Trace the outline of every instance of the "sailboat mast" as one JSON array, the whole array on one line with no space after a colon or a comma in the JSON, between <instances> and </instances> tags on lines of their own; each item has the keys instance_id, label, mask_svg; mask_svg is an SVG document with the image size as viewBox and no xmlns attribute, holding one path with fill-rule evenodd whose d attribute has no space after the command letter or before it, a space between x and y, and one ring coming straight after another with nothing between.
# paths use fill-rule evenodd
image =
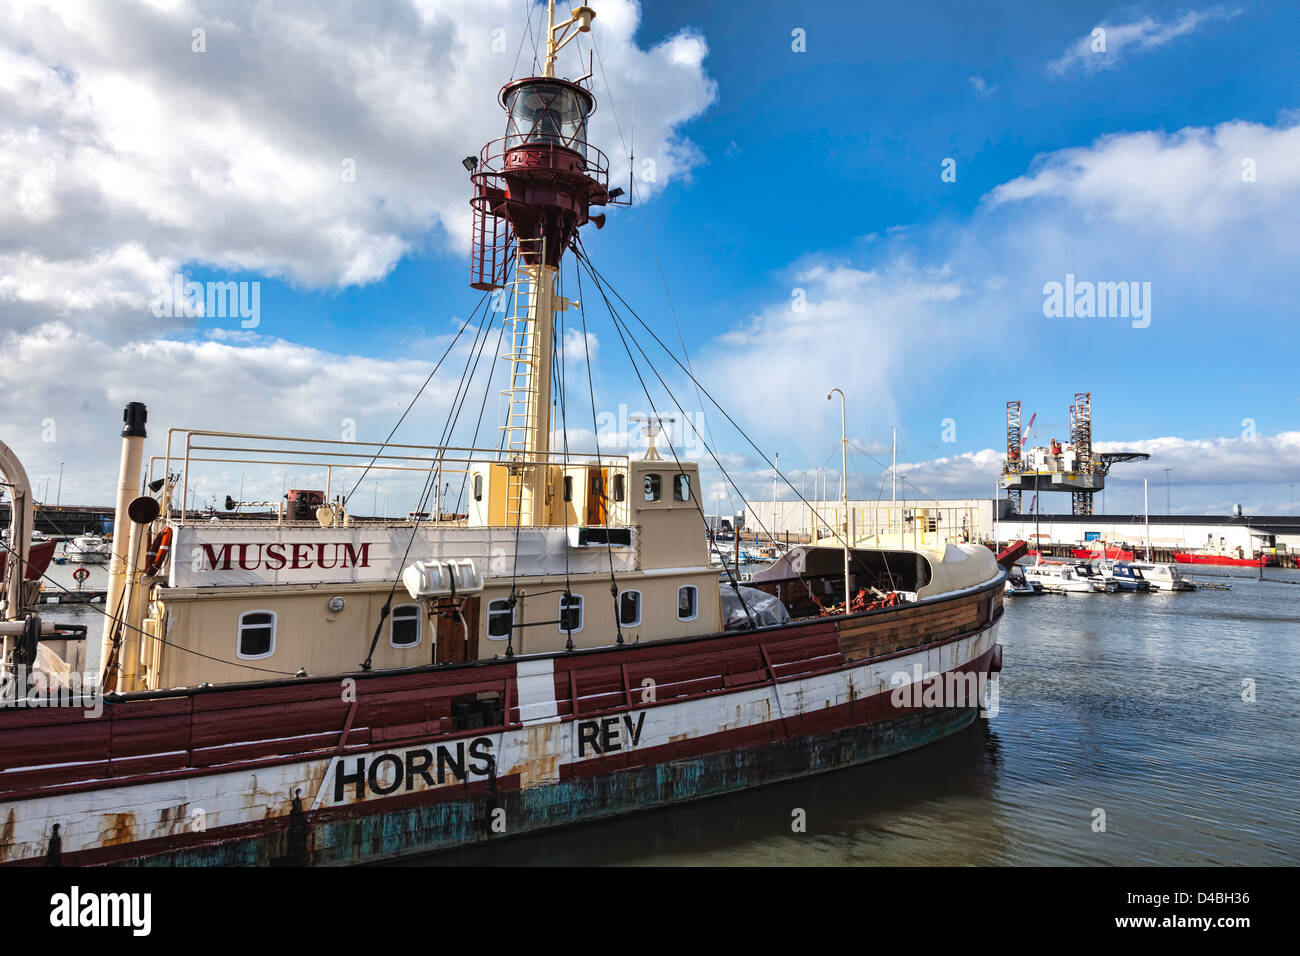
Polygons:
<instances>
[{"instance_id":1,"label":"sailboat mast","mask_svg":"<svg viewBox=\"0 0 1300 956\"><path fill-rule=\"evenodd\" d=\"M1150 537L1149 514L1148 485L1148 480L1144 477L1144 503L1145 525L1145 559L1151 561L1151 548Z\"/></svg>"}]
</instances>

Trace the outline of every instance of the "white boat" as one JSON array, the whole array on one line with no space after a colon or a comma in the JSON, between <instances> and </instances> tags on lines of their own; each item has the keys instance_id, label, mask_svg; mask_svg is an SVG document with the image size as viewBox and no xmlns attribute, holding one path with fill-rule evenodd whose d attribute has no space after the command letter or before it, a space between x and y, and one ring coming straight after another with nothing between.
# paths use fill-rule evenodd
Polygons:
<instances>
[{"instance_id":1,"label":"white boat","mask_svg":"<svg viewBox=\"0 0 1300 956\"><path fill-rule=\"evenodd\" d=\"M1040 582L1027 580L1023 566L1013 564L1008 570L1008 576L1004 586L1004 593L1008 596L1015 596L1036 595L1044 593L1044 587Z\"/></svg>"},{"instance_id":2,"label":"white boat","mask_svg":"<svg viewBox=\"0 0 1300 956\"><path fill-rule=\"evenodd\" d=\"M1107 559L1096 559L1089 563L1091 570L1105 580L1114 584L1116 590L1134 592L1151 590L1152 586L1145 578L1142 572L1131 562L1119 561Z\"/></svg>"},{"instance_id":3,"label":"white boat","mask_svg":"<svg viewBox=\"0 0 1300 956\"><path fill-rule=\"evenodd\" d=\"M1174 564L1159 562L1137 561L1131 562L1131 566L1140 573L1152 590L1167 591L1188 591L1195 590L1195 585L1183 575L1181 569Z\"/></svg>"},{"instance_id":4,"label":"white boat","mask_svg":"<svg viewBox=\"0 0 1300 956\"><path fill-rule=\"evenodd\" d=\"M1085 562L1073 566L1075 576L1094 584L1094 591L1105 592L1118 592L1121 588L1119 583L1111 576Z\"/></svg>"},{"instance_id":5,"label":"white boat","mask_svg":"<svg viewBox=\"0 0 1300 956\"><path fill-rule=\"evenodd\" d=\"M1103 581L1077 574L1074 565L1049 563L1024 566L1024 572L1028 580L1039 582L1046 591L1057 593L1091 593L1108 590Z\"/></svg>"},{"instance_id":6,"label":"white boat","mask_svg":"<svg viewBox=\"0 0 1300 956\"><path fill-rule=\"evenodd\" d=\"M64 549L65 555L70 562L85 564L103 564L108 562L112 555L111 549L107 542L97 535L86 534L67 540Z\"/></svg>"}]
</instances>

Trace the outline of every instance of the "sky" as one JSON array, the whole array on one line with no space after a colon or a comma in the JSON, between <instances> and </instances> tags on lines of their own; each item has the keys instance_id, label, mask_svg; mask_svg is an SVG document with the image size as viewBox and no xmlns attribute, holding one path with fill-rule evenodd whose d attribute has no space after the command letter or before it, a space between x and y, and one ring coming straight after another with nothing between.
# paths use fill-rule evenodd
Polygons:
<instances>
[{"instance_id":1,"label":"sky","mask_svg":"<svg viewBox=\"0 0 1300 956\"><path fill-rule=\"evenodd\" d=\"M636 368L591 281L579 296L572 259L563 282L583 311L566 313L566 415L570 448L640 453L635 413L671 411L701 427L678 434L679 453L701 460L711 512L740 510L717 464L747 497L771 497L776 453L790 499L822 468L838 483L841 388L851 449L848 490L856 497L887 496L892 425L909 496L990 496L1004 449L1006 401L1037 417L1030 445L1065 438L1074 393L1092 393L1095 449L1148 451L1151 461L1116 466L1100 510L1137 513L1148 477L1153 512L1294 514L1300 471L1300 394L1293 271L1300 248L1300 19L1287 4L654 3L596 0L593 32L563 51L560 74L594 73L591 136L636 201L581 237L596 269L700 381L697 389L634 319ZM393 439L427 445L441 440L481 314L468 277L471 184L460 161L505 131L496 93L506 80L530 74L542 7L519 0L392 2L0 2L0 425L0 438L21 456L41 500L108 504L114 496L122 405L147 402L153 455L171 426L383 441L445 352L449 353ZM320 479L303 471L211 466L190 479L195 499L272 497ZM451 438L469 444L485 398L478 444L496 447L500 364L480 363ZM184 314L163 291L179 281L243 283L252 316ZM416 484L390 473L363 481L354 510L409 511ZM1052 286L1111 290L1107 308L1052 309ZM1069 510L1068 495L1045 496L1044 512ZM1118 283L1133 300L1119 315Z\"/></svg>"}]
</instances>

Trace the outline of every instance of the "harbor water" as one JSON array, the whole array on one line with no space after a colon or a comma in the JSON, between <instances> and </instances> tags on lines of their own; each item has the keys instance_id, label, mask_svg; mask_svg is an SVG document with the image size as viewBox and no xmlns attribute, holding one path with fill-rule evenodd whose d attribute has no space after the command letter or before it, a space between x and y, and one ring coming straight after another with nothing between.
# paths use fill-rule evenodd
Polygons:
<instances>
[{"instance_id":1,"label":"harbor water","mask_svg":"<svg viewBox=\"0 0 1300 956\"><path fill-rule=\"evenodd\" d=\"M994 715L946 741L875 764L733 796L406 861L419 864L628 865L963 865L977 864L1192 865L1294 865L1300 845L1300 673L1300 572L1269 568L1260 583L1253 569L1214 569L1195 578L1232 588L1185 593L1048 595L1008 599L998 638L1006 650ZM90 669L97 667L102 614L97 608L67 604L43 609L45 617L88 625ZM75 564L50 568L50 577L71 589ZM86 588L104 588L107 571L93 566ZM807 821L805 832L793 832L797 818Z\"/></svg>"},{"instance_id":2,"label":"harbor water","mask_svg":"<svg viewBox=\"0 0 1300 956\"><path fill-rule=\"evenodd\" d=\"M1232 588L1184 593L1054 595L1009 599L998 638L1006 649L996 715L945 741L864 767L724 798L420 859L419 864L630 865L1295 865L1300 845L1300 675L1300 572L1267 568L1265 576L1289 583L1257 582L1254 569L1216 569L1200 579ZM801 810L806 832L793 832Z\"/></svg>"}]
</instances>

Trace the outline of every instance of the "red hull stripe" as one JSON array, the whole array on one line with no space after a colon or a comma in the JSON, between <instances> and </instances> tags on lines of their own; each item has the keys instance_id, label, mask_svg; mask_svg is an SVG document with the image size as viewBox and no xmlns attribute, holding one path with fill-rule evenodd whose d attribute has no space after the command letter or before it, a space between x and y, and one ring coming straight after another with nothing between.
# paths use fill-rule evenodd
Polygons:
<instances>
[{"instance_id":1,"label":"red hull stripe","mask_svg":"<svg viewBox=\"0 0 1300 956\"><path fill-rule=\"evenodd\" d=\"M802 736L812 736L904 716L923 708L895 706L888 692L800 715L670 743L561 766L561 780L598 777L629 768L660 764ZM287 815L194 833L183 833L62 854L62 865L109 865L133 862L156 855L254 837L283 833L289 828ZM457 801L484 795L492 785L490 781L476 781L390 797L373 797L361 802L306 811L309 827L340 820L353 820L432 803ZM954 674L987 673L996 653L992 647L977 658L947 673ZM519 790L519 777L514 775L497 778L497 791ZM41 865L41 858L28 858L13 865Z\"/></svg>"},{"instance_id":2,"label":"red hull stripe","mask_svg":"<svg viewBox=\"0 0 1300 956\"><path fill-rule=\"evenodd\" d=\"M220 711L214 708L215 694L131 702L108 719L88 720L78 708L4 711L0 732L0 767L19 765L0 773L0 798L6 802L184 778L235 769L243 771L319 758L327 752L360 753L377 745L398 746L452 733L448 722L420 720L434 700L480 691L499 692L502 700L519 700L511 663L486 673L477 671L394 676L393 682L357 691L366 708L342 739L348 708L340 699L339 683L235 692ZM772 683L762 653L770 653L777 683L911 655L967 638L983 628L865 661L845 662L839 653L834 622L815 622L789 635L781 632L749 632L691 648L697 652L681 661L665 660L663 645L627 649L618 657L555 657L555 684L560 718L574 720L572 699L576 696L578 718L627 706L627 698L654 661L660 661L657 700L642 707L666 706L726 691ZM276 728L281 737L258 740L268 726L267 709L286 705L285 690L299 690L293 721ZM22 767L31 752L60 754L57 766ZM220 715L218 728L204 724L205 716ZM510 726L520 726L517 706L509 714ZM434 688L416 678L437 677ZM29 725L20 734L14 725Z\"/></svg>"}]
</instances>

